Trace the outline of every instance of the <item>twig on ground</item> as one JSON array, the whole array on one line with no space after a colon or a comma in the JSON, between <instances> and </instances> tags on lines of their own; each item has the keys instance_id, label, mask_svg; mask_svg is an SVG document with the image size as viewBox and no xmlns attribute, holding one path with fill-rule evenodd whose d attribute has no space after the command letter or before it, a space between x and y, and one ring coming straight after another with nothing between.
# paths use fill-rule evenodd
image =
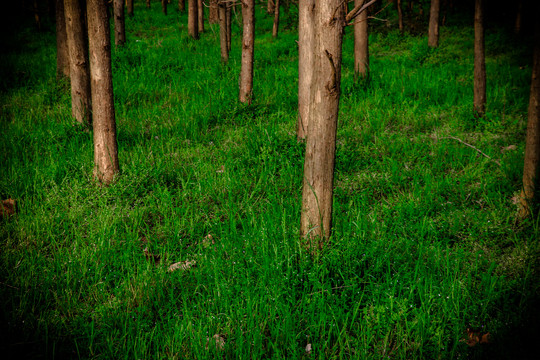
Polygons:
<instances>
[{"instance_id":1,"label":"twig on ground","mask_svg":"<svg viewBox=\"0 0 540 360\"><path fill-rule=\"evenodd\" d=\"M442 138L443 139L452 139L457 141L475 150L484 156L498 165L501 166L500 162L499 161L492 158L488 155L481 151L481 150L470 144L465 142L462 140L456 137L452 136L447 136Z\"/></svg>"}]
</instances>

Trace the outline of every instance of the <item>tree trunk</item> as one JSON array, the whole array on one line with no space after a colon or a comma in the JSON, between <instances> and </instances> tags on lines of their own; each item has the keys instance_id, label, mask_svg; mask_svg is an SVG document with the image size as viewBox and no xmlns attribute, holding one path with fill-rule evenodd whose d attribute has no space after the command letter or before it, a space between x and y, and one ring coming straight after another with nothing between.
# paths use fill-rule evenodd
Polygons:
<instances>
[{"instance_id":1,"label":"tree trunk","mask_svg":"<svg viewBox=\"0 0 540 360\"><path fill-rule=\"evenodd\" d=\"M87 33L85 23L85 5L84 1L76 0L65 0L64 4L67 41L69 52L70 75L72 108L72 116L80 123L90 126L92 122L91 117L91 104L90 73L88 53Z\"/></svg>"},{"instance_id":2,"label":"tree trunk","mask_svg":"<svg viewBox=\"0 0 540 360\"><path fill-rule=\"evenodd\" d=\"M134 15L134 0L127 0L127 10L128 16L133 17Z\"/></svg>"},{"instance_id":3,"label":"tree trunk","mask_svg":"<svg viewBox=\"0 0 540 360\"><path fill-rule=\"evenodd\" d=\"M540 25L537 21L536 26L534 45L534 56L528 113L528 118L525 155L524 163L523 184L520 199L519 217L525 217L530 216L536 200L538 199L538 193L540 189Z\"/></svg>"},{"instance_id":4,"label":"tree trunk","mask_svg":"<svg viewBox=\"0 0 540 360\"><path fill-rule=\"evenodd\" d=\"M431 0L430 17L429 21L428 42L428 46L434 48L438 47L439 41L439 18L440 0Z\"/></svg>"},{"instance_id":5,"label":"tree trunk","mask_svg":"<svg viewBox=\"0 0 540 360\"><path fill-rule=\"evenodd\" d=\"M255 19L254 10L255 12L254 0L243 0L242 5L243 30L242 53L242 58L240 80L240 87L239 98L240 102L250 104L252 100L253 78L254 43L254 31Z\"/></svg>"},{"instance_id":6,"label":"tree trunk","mask_svg":"<svg viewBox=\"0 0 540 360\"><path fill-rule=\"evenodd\" d=\"M227 48L229 53L231 51L232 43L232 31L231 27L232 23L231 18L232 8L233 7L226 4L226 16L227 44Z\"/></svg>"},{"instance_id":7,"label":"tree trunk","mask_svg":"<svg viewBox=\"0 0 540 360\"><path fill-rule=\"evenodd\" d=\"M354 27L354 67L355 75L365 78L369 75L369 58L368 35L368 20L367 11L364 11L356 17ZM357 6L365 2L363 0L355 0L354 4Z\"/></svg>"},{"instance_id":8,"label":"tree trunk","mask_svg":"<svg viewBox=\"0 0 540 360\"><path fill-rule=\"evenodd\" d=\"M299 35L298 48L299 56L298 69L299 75L298 84L298 109L297 132L297 141L303 141L307 136L311 94L311 88L313 71L314 21L314 12L315 0L299 0L299 20L298 31Z\"/></svg>"},{"instance_id":9,"label":"tree trunk","mask_svg":"<svg viewBox=\"0 0 540 360\"><path fill-rule=\"evenodd\" d=\"M185 0L179 0L178 3L178 7L180 12L184 12L185 10Z\"/></svg>"},{"instance_id":10,"label":"tree trunk","mask_svg":"<svg viewBox=\"0 0 540 360\"><path fill-rule=\"evenodd\" d=\"M214 24L219 22L219 21L218 0L210 0L209 11L209 23Z\"/></svg>"},{"instance_id":11,"label":"tree trunk","mask_svg":"<svg viewBox=\"0 0 540 360\"><path fill-rule=\"evenodd\" d=\"M227 64L229 57L229 52L227 36L227 14L226 3L220 2L218 5L219 14L220 30L220 37L221 57L223 62Z\"/></svg>"},{"instance_id":12,"label":"tree trunk","mask_svg":"<svg viewBox=\"0 0 540 360\"><path fill-rule=\"evenodd\" d=\"M486 78L485 59L483 13L483 0L475 0L475 12L474 27L475 31L474 52L474 111L476 116L481 117L485 115L486 97Z\"/></svg>"},{"instance_id":13,"label":"tree trunk","mask_svg":"<svg viewBox=\"0 0 540 360\"><path fill-rule=\"evenodd\" d=\"M87 0L87 11L90 60L93 119L94 154L94 177L103 184L109 184L119 171L118 153L116 135L116 128L113 91L111 57L110 30L106 15L107 9L103 0Z\"/></svg>"},{"instance_id":14,"label":"tree trunk","mask_svg":"<svg viewBox=\"0 0 540 360\"><path fill-rule=\"evenodd\" d=\"M115 45L120 46L124 45L126 41L125 26L124 9L125 5L124 0L114 0L114 19L115 41Z\"/></svg>"},{"instance_id":15,"label":"tree trunk","mask_svg":"<svg viewBox=\"0 0 540 360\"><path fill-rule=\"evenodd\" d=\"M275 2L274 13L273 29L272 34L273 38L277 38L278 34L279 25L280 9L279 11L280 5L280 0L276 0Z\"/></svg>"},{"instance_id":16,"label":"tree trunk","mask_svg":"<svg viewBox=\"0 0 540 360\"><path fill-rule=\"evenodd\" d=\"M56 30L57 52L57 78L69 77L70 73L69 54L67 40L66 24L65 20L64 7L64 0L56 0L56 8L55 12L56 22Z\"/></svg>"},{"instance_id":17,"label":"tree trunk","mask_svg":"<svg viewBox=\"0 0 540 360\"><path fill-rule=\"evenodd\" d=\"M146 0L146 6L149 10L151 7L151 0Z\"/></svg>"},{"instance_id":18,"label":"tree trunk","mask_svg":"<svg viewBox=\"0 0 540 360\"><path fill-rule=\"evenodd\" d=\"M274 14L275 12L275 4L273 0L267 0L267 13L270 14Z\"/></svg>"},{"instance_id":19,"label":"tree trunk","mask_svg":"<svg viewBox=\"0 0 540 360\"><path fill-rule=\"evenodd\" d=\"M34 18L36 26L39 29L37 30L41 30L41 23L39 7L38 2L37 0L33 0L33 6Z\"/></svg>"},{"instance_id":20,"label":"tree trunk","mask_svg":"<svg viewBox=\"0 0 540 360\"><path fill-rule=\"evenodd\" d=\"M522 20L523 4L523 0L519 0L518 2L514 28L514 33L517 35L521 32Z\"/></svg>"},{"instance_id":21,"label":"tree trunk","mask_svg":"<svg viewBox=\"0 0 540 360\"><path fill-rule=\"evenodd\" d=\"M167 0L161 0L162 8L163 13L166 15L168 14L167 10L167 6L168 4Z\"/></svg>"},{"instance_id":22,"label":"tree trunk","mask_svg":"<svg viewBox=\"0 0 540 360\"><path fill-rule=\"evenodd\" d=\"M335 157L335 145L340 93L342 46L344 10L341 0L330 0L316 3L314 30L314 67L310 117L306 147L303 188L301 223L300 234L306 240L305 244L312 252L322 248L326 240L330 237L333 199L333 184Z\"/></svg>"},{"instance_id":23,"label":"tree trunk","mask_svg":"<svg viewBox=\"0 0 540 360\"><path fill-rule=\"evenodd\" d=\"M403 16L402 8L401 4L401 0L397 0L396 3L396 5L398 13L398 19L399 29L402 34L403 34L404 29Z\"/></svg>"},{"instance_id":24,"label":"tree trunk","mask_svg":"<svg viewBox=\"0 0 540 360\"><path fill-rule=\"evenodd\" d=\"M189 0L188 3L188 31L190 36L194 39L199 39L198 18L198 0Z\"/></svg>"},{"instance_id":25,"label":"tree trunk","mask_svg":"<svg viewBox=\"0 0 540 360\"><path fill-rule=\"evenodd\" d=\"M198 27L199 33L204 32L204 7L203 0L198 0Z\"/></svg>"}]
</instances>

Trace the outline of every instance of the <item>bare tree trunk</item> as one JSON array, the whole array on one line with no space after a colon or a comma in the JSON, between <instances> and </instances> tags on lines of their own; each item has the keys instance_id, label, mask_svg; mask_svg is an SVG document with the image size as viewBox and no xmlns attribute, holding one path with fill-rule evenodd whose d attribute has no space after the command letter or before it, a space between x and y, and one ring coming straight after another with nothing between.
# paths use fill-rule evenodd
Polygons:
<instances>
[{"instance_id":1,"label":"bare tree trunk","mask_svg":"<svg viewBox=\"0 0 540 360\"><path fill-rule=\"evenodd\" d=\"M227 35L227 11L226 6L227 6L225 2L220 2L218 5L219 13L220 31L220 35L221 57L223 62L227 64L229 57L229 51Z\"/></svg>"},{"instance_id":2,"label":"bare tree trunk","mask_svg":"<svg viewBox=\"0 0 540 360\"><path fill-rule=\"evenodd\" d=\"M78 0L64 0L67 38L70 60L71 97L72 101L72 116L80 123L90 126L92 122L91 117L91 101L90 78L90 72L88 56L88 51L87 34L85 20L85 2Z\"/></svg>"},{"instance_id":3,"label":"bare tree trunk","mask_svg":"<svg viewBox=\"0 0 540 360\"><path fill-rule=\"evenodd\" d=\"M198 18L198 0L189 0L188 3L188 31L190 36L194 39L199 39Z\"/></svg>"},{"instance_id":4,"label":"bare tree trunk","mask_svg":"<svg viewBox=\"0 0 540 360\"><path fill-rule=\"evenodd\" d=\"M396 5L398 13L398 19L399 29L402 34L404 30L403 15L401 3L401 0L397 0L396 3Z\"/></svg>"},{"instance_id":5,"label":"bare tree trunk","mask_svg":"<svg viewBox=\"0 0 540 360\"><path fill-rule=\"evenodd\" d=\"M278 34L279 24L280 10L280 0L275 0L274 15L273 29L272 34L273 38L277 38Z\"/></svg>"},{"instance_id":6,"label":"bare tree trunk","mask_svg":"<svg viewBox=\"0 0 540 360\"><path fill-rule=\"evenodd\" d=\"M134 15L134 0L127 0L127 10L128 16L133 17Z\"/></svg>"},{"instance_id":7,"label":"bare tree trunk","mask_svg":"<svg viewBox=\"0 0 540 360\"><path fill-rule=\"evenodd\" d=\"M355 75L359 76L363 78L367 77L369 73L369 62L368 29L368 18L367 11L363 11L355 20L354 29L354 64ZM354 4L357 6L365 2L363 0L355 0Z\"/></svg>"},{"instance_id":8,"label":"bare tree trunk","mask_svg":"<svg viewBox=\"0 0 540 360\"><path fill-rule=\"evenodd\" d=\"M301 236L305 239L307 247L312 251L322 248L326 240L330 237L332 220L333 192L333 183L335 159L335 145L340 93L342 46L344 10L341 0L329 0L322 2L317 2L315 11L314 54L314 73L311 99L312 103L305 154L301 223Z\"/></svg>"},{"instance_id":9,"label":"bare tree trunk","mask_svg":"<svg viewBox=\"0 0 540 360\"><path fill-rule=\"evenodd\" d=\"M203 0L198 0L198 25L199 33L204 32L204 7Z\"/></svg>"},{"instance_id":10,"label":"bare tree trunk","mask_svg":"<svg viewBox=\"0 0 540 360\"><path fill-rule=\"evenodd\" d=\"M184 12L185 10L185 0L178 0L178 7L180 12Z\"/></svg>"},{"instance_id":11,"label":"bare tree trunk","mask_svg":"<svg viewBox=\"0 0 540 360\"><path fill-rule=\"evenodd\" d=\"M151 7L151 0L146 0L146 6L149 10Z\"/></svg>"},{"instance_id":12,"label":"bare tree trunk","mask_svg":"<svg viewBox=\"0 0 540 360\"><path fill-rule=\"evenodd\" d=\"M523 182L523 186L520 197L520 207L518 215L522 218L530 216L536 202L540 188L540 25L537 21L536 26L534 45L534 56L528 113L528 118L524 164Z\"/></svg>"},{"instance_id":13,"label":"bare tree trunk","mask_svg":"<svg viewBox=\"0 0 540 360\"><path fill-rule=\"evenodd\" d=\"M486 97L486 78L485 59L483 13L483 0L475 0L475 13L474 26L475 30L474 53L474 109L475 115L481 117L485 115Z\"/></svg>"},{"instance_id":14,"label":"bare tree trunk","mask_svg":"<svg viewBox=\"0 0 540 360\"><path fill-rule=\"evenodd\" d=\"M251 104L252 100L253 78L254 45L254 39L255 11L254 0L243 0L242 5L243 30L242 53L239 100L243 103Z\"/></svg>"},{"instance_id":15,"label":"bare tree trunk","mask_svg":"<svg viewBox=\"0 0 540 360\"><path fill-rule=\"evenodd\" d=\"M232 43L232 30L231 28L232 22L231 20L232 6L226 4L226 19L227 39L227 48L229 53L231 51Z\"/></svg>"},{"instance_id":16,"label":"bare tree trunk","mask_svg":"<svg viewBox=\"0 0 540 360\"><path fill-rule=\"evenodd\" d=\"M168 14L167 7L168 3L167 0L161 0L162 8L163 13L166 15Z\"/></svg>"},{"instance_id":17,"label":"bare tree trunk","mask_svg":"<svg viewBox=\"0 0 540 360\"><path fill-rule=\"evenodd\" d=\"M522 20L523 4L523 0L519 0L518 2L516 15L514 28L514 32L516 35L520 33L521 32Z\"/></svg>"},{"instance_id":18,"label":"bare tree trunk","mask_svg":"<svg viewBox=\"0 0 540 360\"><path fill-rule=\"evenodd\" d=\"M118 152L116 136L116 128L112 76L111 58L110 29L107 21L106 6L103 0L87 0L87 11L90 60L93 119L94 149L94 177L103 184L109 184L119 171Z\"/></svg>"},{"instance_id":19,"label":"bare tree trunk","mask_svg":"<svg viewBox=\"0 0 540 360\"><path fill-rule=\"evenodd\" d=\"M69 54L67 40L66 24L65 20L64 7L64 0L56 0L56 7L55 11L56 23L56 30L57 52L57 78L69 77L70 73Z\"/></svg>"},{"instance_id":20,"label":"bare tree trunk","mask_svg":"<svg viewBox=\"0 0 540 360\"><path fill-rule=\"evenodd\" d=\"M214 24L219 22L219 21L218 0L210 0L209 11L209 23Z\"/></svg>"},{"instance_id":21,"label":"bare tree trunk","mask_svg":"<svg viewBox=\"0 0 540 360\"><path fill-rule=\"evenodd\" d=\"M298 45L299 57L298 67L299 69L298 108L297 135L297 141L303 141L307 136L311 98L311 88L313 71L314 21L314 12L315 0L299 0L299 23L298 27L299 37Z\"/></svg>"},{"instance_id":22,"label":"bare tree trunk","mask_svg":"<svg viewBox=\"0 0 540 360\"><path fill-rule=\"evenodd\" d=\"M36 25L36 27L39 29L37 30L41 30L41 20L40 15L38 2L37 0L33 0L33 4L34 18Z\"/></svg>"},{"instance_id":23,"label":"bare tree trunk","mask_svg":"<svg viewBox=\"0 0 540 360\"><path fill-rule=\"evenodd\" d=\"M114 0L114 19L115 41L115 45L120 46L124 45L126 41L125 26L124 7L125 5L124 0Z\"/></svg>"},{"instance_id":24,"label":"bare tree trunk","mask_svg":"<svg viewBox=\"0 0 540 360\"><path fill-rule=\"evenodd\" d=\"M267 0L267 13L270 14L274 14L275 12L275 2L272 0Z\"/></svg>"},{"instance_id":25,"label":"bare tree trunk","mask_svg":"<svg viewBox=\"0 0 540 360\"><path fill-rule=\"evenodd\" d=\"M439 41L439 20L440 0L431 0L430 17L429 21L428 40L428 46L433 48L438 47Z\"/></svg>"}]
</instances>

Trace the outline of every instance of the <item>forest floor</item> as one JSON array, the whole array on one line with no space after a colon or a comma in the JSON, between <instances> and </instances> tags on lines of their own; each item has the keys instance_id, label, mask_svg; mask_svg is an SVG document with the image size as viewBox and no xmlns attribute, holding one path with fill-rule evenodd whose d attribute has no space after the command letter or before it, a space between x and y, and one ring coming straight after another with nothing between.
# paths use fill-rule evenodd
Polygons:
<instances>
[{"instance_id":1,"label":"forest floor","mask_svg":"<svg viewBox=\"0 0 540 360\"><path fill-rule=\"evenodd\" d=\"M240 16L234 16L232 50L229 65L221 64L217 26L209 26L198 42L187 36L187 16L171 8L165 17L156 3L150 11L137 2L134 17L126 19L127 45L113 51L114 88L121 174L111 186L101 188L92 180L93 160L92 136L71 119L69 84L55 79L56 45L53 25L38 33L29 23L1 38L3 51L0 64L0 196L17 200L17 214L0 221L0 352L21 358L60 357L116 359L287 358L439 359L524 358L537 347L539 331L539 218L517 222L515 200L521 185L532 55L527 40L517 41L503 27L490 27L486 32L488 108L485 118L475 119L472 112L473 60L473 22L442 26L439 49L428 49L425 33L400 35L393 22L390 27L376 23L370 39L371 79L354 81L351 28L346 30L337 147L333 235L321 255L313 259L298 245L304 146L296 142L297 94L297 52L294 8L283 14L279 38L271 39L271 18L258 8L253 105L245 106L237 101L240 64ZM183 262L176 271L168 271L171 264Z\"/></svg>"}]
</instances>

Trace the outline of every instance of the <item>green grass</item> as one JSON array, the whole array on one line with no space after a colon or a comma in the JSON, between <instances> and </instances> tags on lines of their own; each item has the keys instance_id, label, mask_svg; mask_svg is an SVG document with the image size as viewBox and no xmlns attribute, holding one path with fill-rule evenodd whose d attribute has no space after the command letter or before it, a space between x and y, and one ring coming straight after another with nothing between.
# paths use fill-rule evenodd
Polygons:
<instances>
[{"instance_id":1,"label":"green grass","mask_svg":"<svg viewBox=\"0 0 540 360\"><path fill-rule=\"evenodd\" d=\"M499 29L487 31L488 114L479 121L472 116L472 28L450 25L441 29L441 48L430 50L425 36L400 36L397 30L377 26L371 36L371 80L354 82L351 32L348 28L344 43L342 91L338 133L333 236L323 253L314 260L300 248L298 240L304 147L295 140L297 93L297 54L293 7L281 22L286 26L276 41L271 38L271 19L258 10L255 64L254 105L244 106L237 101L241 32L236 17L233 24L233 45L229 65L220 62L217 27L209 26L198 42L188 39L187 18L171 8L166 18L156 2L150 12L137 2L136 17L127 19L128 43L124 49L113 49L114 82L121 176L108 188L99 187L92 181L93 136L72 123L68 85L55 80L55 40L53 31L36 32L29 26L2 40L7 50L1 57L0 127L0 197L17 199L20 212L0 225L1 352L22 357L127 359L222 358L308 358L304 347L312 343L311 358L411 359L498 358L523 358L536 344L538 332L538 216L526 223L515 222L516 208L511 199L520 191L530 74L530 52ZM462 340L470 326L492 334L491 343L468 347ZM197 266L185 271L167 272L170 263L197 260ZM460 138L501 162L500 166L448 136ZM209 340L215 333L226 339L224 348L217 351ZM158 264L146 259L143 249L162 258ZM211 233L215 244L204 240ZM516 150L501 151L512 144Z\"/></svg>"}]
</instances>

